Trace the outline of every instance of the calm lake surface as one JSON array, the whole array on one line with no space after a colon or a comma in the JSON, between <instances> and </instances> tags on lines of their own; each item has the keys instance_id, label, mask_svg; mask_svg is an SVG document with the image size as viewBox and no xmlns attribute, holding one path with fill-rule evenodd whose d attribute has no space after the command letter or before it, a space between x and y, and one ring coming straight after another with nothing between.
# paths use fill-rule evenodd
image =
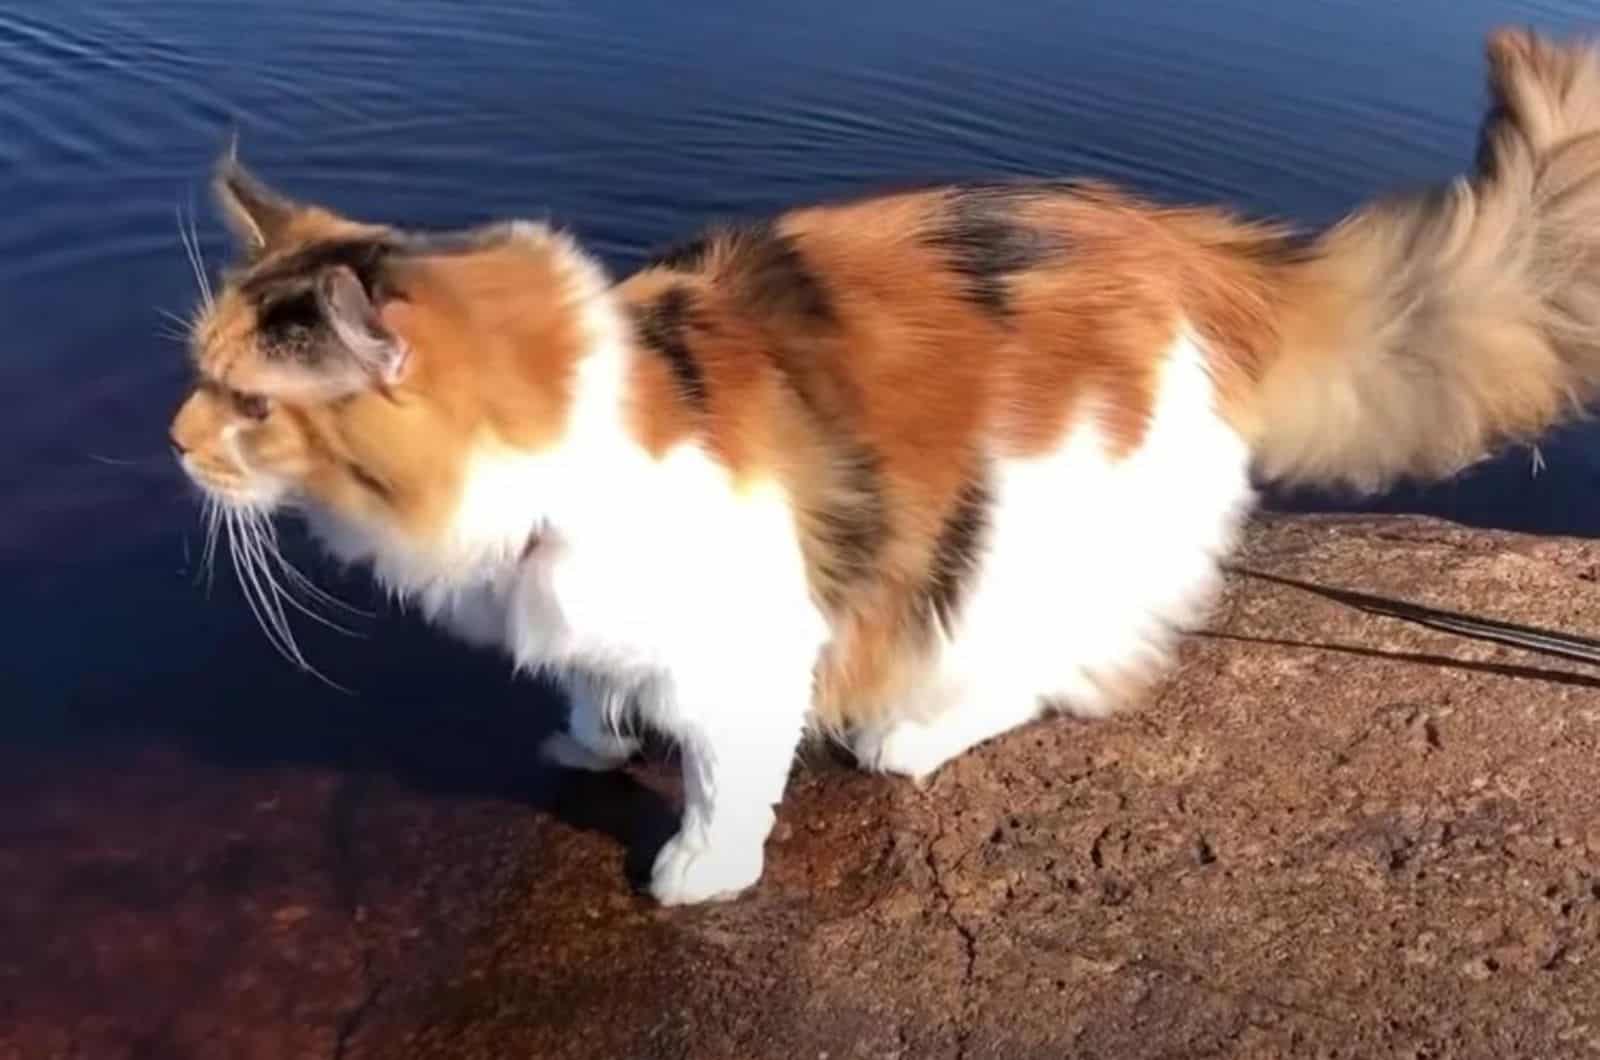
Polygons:
<instances>
[{"instance_id":1,"label":"calm lake surface","mask_svg":"<svg viewBox=\"0 0 1600 1060\"><path fill-rule=\"evenodd\" d=\"M127 741L171 741L237 760L361 757L377 743L420 764L441 746L459 748L464 771L478 754L525 755L484 719L512 695L503 664L442 642L395 614L357 621L365 639L349 640L298 624L308 655L354 694L337 693L278 659L223 569L208 594L199 576L198 512L165 452L164 431L186 373L167 313L186 314L196 291L178 236L179 216L193 218L205 258L215 267L226 250L203 187L209 164L237 122L248 162L289 190L373 219L453 226L508 214L548 216L573 229L617 271L719 214L755 212L886 183L1005 174L1101 176L1164 198L1222 202L1314 223L1329 220L1381 188L1448 177L1468 164L1481 104L1481 37L1503 20L1563 31L1600 18L1600 5L1559 0L1071 0L772 3L768 0L435 3L385 0L54 0L0 1L0 569L6 599L0 742L61 756ZM1535 478L1525 451L1449 487L1385 502L1486 524L1585 534L1600 532L1595 434L1575 431L1543 448L1547 468Z\"/></svg>"}]
</instances>

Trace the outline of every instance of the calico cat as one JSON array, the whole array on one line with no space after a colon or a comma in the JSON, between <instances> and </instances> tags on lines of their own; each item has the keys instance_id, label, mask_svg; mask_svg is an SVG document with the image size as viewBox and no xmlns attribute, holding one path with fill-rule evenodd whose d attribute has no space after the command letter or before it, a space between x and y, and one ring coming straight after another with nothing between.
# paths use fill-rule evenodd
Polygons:
<instances>
[{"instance_id":1,"label":"calico cat","mask_svg":"<svg viewBox=\"0 0 1600 1060\"><path fill-rule=\"evenodd\" d=\"M686 798L679 830L655 861L650 890L664 904L729 897L755 884L797 744L809 730L845 740L865 767L920 779L972 746L1056 709L1101 716L1130 701L1160 673L1179 629L1200 619L1259 480L1373 489L1404 478L1440 478L1576 412L1600 382L1600 57L1592 46L1503 29L1488 44L1491 98L1475 172L1441 188L1379 201L1320 234L1245 222L1217 210L1160 208L1096 183L1000 182L905 192L796 209L766 222L716 228L615 285L569 236L522 221L432 235L350 219L271 191L228 155L215 185L242 252L191 331L195 381L170 430L182 466L230 522L252 526L281 511L300 512L334 556L369 565L380 582L462 637L505 649L519 667L565 677L573 696L570 724L543 752L568 767L620 766L638 746L616 723L626 709L680 745Z\"/></svg>"}]
</instances>

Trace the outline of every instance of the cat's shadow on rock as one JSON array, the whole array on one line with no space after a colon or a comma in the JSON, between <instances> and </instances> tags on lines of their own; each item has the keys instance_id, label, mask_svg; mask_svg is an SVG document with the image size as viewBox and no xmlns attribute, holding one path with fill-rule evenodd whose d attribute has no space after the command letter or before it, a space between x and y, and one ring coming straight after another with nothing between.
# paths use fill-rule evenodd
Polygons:
<instances>
[{"instance_id":1,"label":"cat's shadow on rock","mask_svg":"<svg viewBox=\"0 0 1600 1060\"><path fill-rule=\"evenodd\" d=\"M641 764L603 775L560 769L540 760L538 749L545 738L565 724L566 703L550 683L515 673L504 656L469 649L405 616L386 615L361 622L360 639L301 627L301 650L327 675L327 680L296 670L252 632L228 638L224 652L191 667L145 672L131 685L126 672L86 678L62 700L0 718L0 739L45 769L89 755L102 769L127 749L173 746L200 763L236 768L303 767L390 778L405 788L441 798L496 799L521 804L579 830L604 834L626 848L630 875L641 882L676 825L678 783L669 750L651 741ZM195 798L208 798L200 783Z\"/></svg>"},{"instance_id":2,"label":"cat's shadow on rock","mask_svg":"<svg viewBox=\"0 0 1600 1060\"><path fill-rule=\"evenodd\" d=\"M569 827L608 836L624 848L626 876L634 887L641 890L648 882L656 856L678 828L678 800L666 791L677 786L668 779L670 770L665 749L651 747L636 767L600 774L538 764L539 777L527 800L536 812L547 813Z\"/></svg>"}]
</instances>

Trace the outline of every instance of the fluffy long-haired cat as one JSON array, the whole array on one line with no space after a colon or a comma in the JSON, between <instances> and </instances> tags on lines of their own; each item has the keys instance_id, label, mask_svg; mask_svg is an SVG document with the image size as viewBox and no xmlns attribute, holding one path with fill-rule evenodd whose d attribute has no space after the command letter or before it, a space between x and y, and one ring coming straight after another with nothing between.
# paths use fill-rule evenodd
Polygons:
<instances>
[{"instance_id":1,"label":"fluffy long-haired cat","mask_svg":"<svg viewBox=\"0 0 1600 1060\"><path fill-rule=\"evenodd\" d=\"M865 767L914 777L1051 709L1103 716L1159 674L1178 629L1200 617L1259 478L1361 488L1449 474L1576 411L1600 381L1600 55L1589 45L1505 30L1488 47L1491 99L1475 173L1440 188L1371 205L1326 232L1303 236L1204 209L1160 209L1099 185L1006 182L934 189L798 209L764 223L715 230L614 285L571 238L526 221L440 236L362 222L270 192L229 155L216 184L243 251L191 333L196 380L170 430L185 471L235 520L299 511L327 546L464 638L503 647L519 666L562 676L574 696L569 726L544 752L567 766L614 768L637 748L615 721L626 708L680 745L686 794L680 829L655 861L650 891L665 904L732 896L755 883L797 744L809 729L846 740Z\"/></svg>"}]
</instances>

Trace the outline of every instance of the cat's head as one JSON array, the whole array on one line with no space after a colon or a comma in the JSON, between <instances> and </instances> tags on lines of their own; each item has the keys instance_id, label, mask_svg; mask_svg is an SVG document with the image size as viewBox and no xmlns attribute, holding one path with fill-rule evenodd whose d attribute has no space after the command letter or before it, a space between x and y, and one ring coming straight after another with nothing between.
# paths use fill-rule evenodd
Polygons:
<instances>
[{"instance_id":1,"label":"cat's head","mask_svg":"<svg viewBox=\"0 0 1600 1060\"><path fill-rule=\"evenodd\" d=\"M204 297L189 336L193 380L169 434L185 472L222 508L268 514L285 506L306 507L423 536L443 530L461 487L464 462L485 443L535 450L561 434L574 364L593 340L582 307L595 299L604 282L567 239L539 225L513 223L445 235L423 235L347 218L325 207L290 200L249 174L230 151L218 167L214 191L239 248L213 297Z\"/></svg>"}]
</instances>

